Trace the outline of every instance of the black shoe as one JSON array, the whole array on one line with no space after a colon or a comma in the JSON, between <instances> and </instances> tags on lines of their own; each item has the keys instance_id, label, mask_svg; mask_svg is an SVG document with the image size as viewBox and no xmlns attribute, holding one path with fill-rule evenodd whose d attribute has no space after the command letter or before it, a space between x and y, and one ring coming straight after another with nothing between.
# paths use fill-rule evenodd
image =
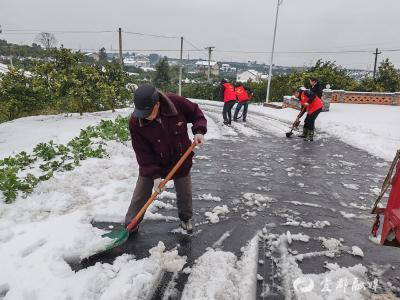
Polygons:
<instances>
[{"instance_id":1,"label":"black shoe","mask_svg":"<svg viewBox=\"0 0 400 300\"><path fill-rule=\"evenodd\" d=\"M227 121L223 121L224 126L225 125L229 125L229 122Z\"/></svg>"},{"instance_id":2,"label":"black shoe","mask_svg":"<svg viewBox=\"0 0 400 300\"><path fill-rule=\"evenodd\" d=\"M181 221L180 227L185 230L188 234L191 234L193 231L193 227L191 219L190 219L186 221Z\"/></svg>"},{"instance_id":3,"label":"black shoe","mask_svg":"<svg viewBox=\"0 0 400 300\"><path fill-rule=\"evenodd\" d=\"M234 122L238 122L238 119L233 119Z\"/></svg>"},{"instance_id":4,"label":"black shoe","mask_svg":"<svg viewBox=\"0 0 400 300\"><path fill-rule=\"evenodd\" d=\"M243 122L246 122L246 119L243 119Z\"/></svg>"},{"instance_id":5,"label":"black shoe","mask_svg":"<svg viewBox=\"0 0 400 300\"><path fill-rule=\"evenodd\" d=\"M308 141L313 141L314 134L314 130L309 130L308 135Z\"/></svg>"}]
</instances>

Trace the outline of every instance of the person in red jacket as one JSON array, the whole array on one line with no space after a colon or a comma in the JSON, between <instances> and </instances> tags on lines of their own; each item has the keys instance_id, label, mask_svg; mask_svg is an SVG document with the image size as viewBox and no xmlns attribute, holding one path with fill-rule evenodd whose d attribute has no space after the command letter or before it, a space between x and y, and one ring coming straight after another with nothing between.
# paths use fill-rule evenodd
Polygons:
<instances>
[{"instance_id":1,"label":"person in red jacket","mask_svg":"<svg viewBox=\"0 0 400 300\"><path fill-rule=\"evenodd\" d=\"M321 111L323 107L323 103L321 99L311 91L307 90L299 89L295 91L294 96L299 99L301 105L304 112L300 115L299 120L307 110L307 115L304 121L303 134L298 136L304 138L304 140L313 141L315 125L315 121Z\"/></svg>"},{"instance_id":2,"label":"person in red jacket","mask_svg":"<svg viewBox=\"0 0 400 300\"><path fill-rule=\"evenodd\" d=\"M227 82L224 78L221 82L220 89L220 99L224 102L223 111L223 123L226 125L231 125L231 111L233 107L236 102L236 96L234 87L232 83Z\"/></svg>"},{"instance_id":3,"label":"person in red jacket","mask_svg":"<svg viewBox=\"0 0 400 300\"><path fill-rule=\"evenodd\" d=\"M238 120L238 115L243 105L243 112L242 116L243 122L246 122L247 113L248 107L248 103L251 98L253 94L252 90L250 88L246 87L241 83L237 83L235 87L235 92L238 102L238 103L235 110L233 121L237 122Z\"/></svg>"},{"instance_id":4,"label":"person in red jacket","mask_svg":"<svg viewBox=\"0 0 400 300\"><path fill-rule=\"evenodd\" d=\"M198 145L204 144L204 135L207 131L207 121L198 105L183 97L170 93L164 93L149 85L142 85L135 91L134 98L135 108L129 120L129 129L133 147L139 167L139 174L131 202L125 217L125 223L129 224L151 195L153 189L160 192L159 185L191 144L187 130L187 123L192 123L192 132L194 136L194 142ZM191 221L192 215L192 186L190 172L192 165L193 152L184 162L173 178L177 197L178 214L181 221L181 227L189 233L194 229ZM137 226L132 232L137 232Z\"/></svg>"}]
</instances>

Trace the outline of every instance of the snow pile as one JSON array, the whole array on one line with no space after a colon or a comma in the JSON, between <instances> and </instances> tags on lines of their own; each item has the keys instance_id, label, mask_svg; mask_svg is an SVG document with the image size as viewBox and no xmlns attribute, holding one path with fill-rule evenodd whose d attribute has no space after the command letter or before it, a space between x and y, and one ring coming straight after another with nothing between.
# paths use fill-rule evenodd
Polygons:
<instances>
[{"instance_id":1,"label":"snow pile","mask_svg":"<svg viewBox=\"0 0 400 300\"><path fill-rule=\"evenodd\" d=\"M47 233L43 232L44 237L40 243L32 244L28 250L20 240L24 238L29 240L29 232L15 239L13 243L14 248L8 248L14 250L12 254L1 249L4 254L0 257L2 268L0 276L0 282L6 283L8 287L7 299L26 299L27 294L36 297L31 299L138 299L146 298L153 285L157 283L157 279L164 270L175 272L181 270L186 261L186 257L180 257L176 250L170 251L165 251L165 246L161 242L155 247L150 250L150 256L140 260L136 260L130 255L123 255L117 258L112 264L100 263L77 272L73 272L62 257L66 255L72 248L65 247L70 240L68 236L64 245L52 243L50 238L46 239ZM79 241L75 241L74 248L79 249ZM60 227L53 227L54 235ZM81 231L81 240L85 237L85 233ZM69 231L60 231L61 235Z\"/></svg>"},{"instance_id":2,"label":"snow pile","mask_svg":"<svg viewBox=\"0 0 400 300\"><path fill-rule=\"evenodd\" d=\"M198 196L199 200L204 200L213 201L220 202L221 200L221 198L217 196L212 196L211 193L207 193L209 194L203 194Z\"/></svg>"},{"instance_id":3,"label":"snow pile","mask_svg":"<svg viewBox=\"0 0 400 300\"><path fill-rule=\"evenodd\" d=\"M255 193L245 193L244 195L243 193L243 198L247 201L243 202L246 204L244 205L251 206L256 205L260 207L263 206L267 206L267 203L271 203L276 202L276 200L270 197Z\"/></svg>"},{"instance_id":4,"label":"snow pile","mask_svg":"<svg viewBox=\"0 0 400 300\"><path fill-rule=\"evenodd\" d=\"M353 246L352 249L352 253L355 257L356 256L364 257L364 253L363 253L362 249L357 246Z\"/></svg>"},{"instance_id":5,"label":"snow pile","mask_svg":"<svg viewBox=\"0 0 400 300\"><path fill-rule=\"evenodd\" d=\"M256 290L257 278L258 248L258 238L256 235L249 243L244 250L241 260L238 260L236 256L232 253L219 250L209 249L201 257L197 259L195 264L192 268L188 281L183 291L181 300L205 300L209 299L232 300L246 300L254 299Z\"/></svg>"},{"instance_id":6,"label":"snow pile","mask_svg":"<svg viewBox=\"0 0 400 300\"><path fill-rule=\"evenodd\" d=\"M357 184L350 184L342 183L345 188L353 190L359 190L359 185Z\"/></svg>"},{"instance_id":7,"label":"snow pile","mask_svg":"<svg viewBox=\"0 0 400 300\"><path fill-rule=\"evenodd\" d=\"M306 253L293 256L289 246L293 241L296 236L289 233L279 235L268 233L268 229L264 228L263 233L263 237L269 247L269 251L276 253L280 256L275 259L278 268L277 272L282 280L282 290L286 299L344 299L348 300L369 298L370 294L368 290L369 284L367 276L367 268L360 264L350 267L341 267L336 263L325 263L324 267L330 271L319 274L304 274L297 262L300 258L311 258L322 253ZM342 245L339 240L333 239L320 238L324 246L329 251L337 251ZM262 296L267 297L273 293L269 286L265 286ZM303 242L308 242L306 238ZM359 251L354 247L354 251Z\"/></svg>"},{"instance_id":8,"label":"snow pile","mask_svg":"<svg viewBox=\"0 0 400 300\"><path fill-rule=\"evenodd\" d=\"M312 228L321 229L327 226L329 226L331 225L329 221L318 221L312 222L298 221L290 217L287 217L287 221L286 222L281 224L281 225L288 226L298 226L306 228Z\"/></svg>"},{"instance_id":9,"label":"snow pile","mask_svg":"<svg viewBox=\"0 0 400 300\"><path fill-rule=\"evenodd\" d=\"M218 223L220 220L219 215L223 215L230 212L226 204L221 206L217 206L211 211L213 212L206 212L205 215L210 222L213 223Z\"/></svg>"}]
</instances>

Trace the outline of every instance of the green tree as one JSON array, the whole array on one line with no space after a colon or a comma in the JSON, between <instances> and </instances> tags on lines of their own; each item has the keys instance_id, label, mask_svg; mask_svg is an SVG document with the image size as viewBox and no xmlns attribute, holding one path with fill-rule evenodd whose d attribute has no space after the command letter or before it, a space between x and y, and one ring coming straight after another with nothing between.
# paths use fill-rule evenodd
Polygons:
<instances>
[{"instance_id":1,"label":"green tree","mask_svg":"<svg viewBox=\"0 0 400 300\"><path fill-rule=\"evenodd\" d=\"M373 91L378 92L393 92L400 91L400 73L389 60L387 57L385 60L380 63L376 76L375 81L369 74L362 79L358 89L362 91L373 92Z\"/></svg>"},{"instance_id":2,"label":"green tree","mask_svg":"<svg viewBox=\"0 0 400 300\"><path fill-rule=\"evenodd\" d=\"M325 87L328 83L332 89L354 90L357 86L356 80L351 77L346 69L344 69L339 66L333 61L324 61L320 58L313 67L306 71L306 76L304 84L305 86L309 87L309 78L313 77L317 78L321 84Z\"/></svg>"},{"instance_id":3,"label":"green tree","mask_svg":"<svg viewBox=\"0 0 400 300\"><path fill-rule=\"evenodd\" d=\"M400 91L400 73L389 60L387 57L383 62L381 62L378 68L378 73L376 79L376 83L381 86L383 87L384 91L394 92L396 91Z\"/></svg>"},{"instance_id":4,"label":"green tree","mask_svg":"<svg viewBox=\"0 0 400 300\"><path fill-rule=\"evenodd\" d=\"M33 86L33 77L25 73L22 69L11 68L7 74L1 76L0 81L0 121L6 121L36 113L43 107L43 102L36 100L41 98L39 91L35 90Z\"/></svg>"},{"instance_id":5,"label":"green tree","mask_svg":"<svg viewBox=\"0 0 400 300\"><path fill-rule=\"evenodd\" d=\"M170 79L169 70L170 70L167 57L165 57L159 61L156 65L155 67L156 71L153 78L153 82L155 86L159 88L163 88L164 86L169 84L171 80Z\"/></svg>"},{"instance_id":6,"label":"green tree","mask_svg":"<svg viewBox=\"0 0 400 300\"><path fill-rule=\"evenodd\" d=\"M114 62L106 65L103 75L103 84L102 82L103 98L114 113L115 108L122 107L126 105L128 100L132 99L132 94L130 90L126 87L130 80L128 75L123 71L118 63Z\"/></svg>"}]
</instances>

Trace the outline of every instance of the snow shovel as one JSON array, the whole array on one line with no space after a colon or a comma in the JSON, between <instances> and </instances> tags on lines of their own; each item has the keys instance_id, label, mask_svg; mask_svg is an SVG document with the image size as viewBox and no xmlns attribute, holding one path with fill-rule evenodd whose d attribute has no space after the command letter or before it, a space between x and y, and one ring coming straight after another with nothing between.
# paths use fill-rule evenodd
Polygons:
<instances>
[{"instance_id":1,"label":"snow shovel","mask_svg":"<svg viewBox=\"0 0 400 300\"><path fill-rule=\"evenodd\" d=\"M302 115L304 112L306 108L303 108L296 118L296 119L293 123L290 131L288 132L286 132L286 137L289 138L293 135L293 130L299 126L300 124L300 120L299 120Z\"/></svg>"},{"instance_id":2,"label":"snow shovel","mask_svg":"<svg viewBox=\"0 0 400 300\"><path fill-rule=\"evenodd\" d=\"M137 214L127 226L126 228L119 230L110 232L102 235L102 236L110 239L113 241L105 248L104 252L111 249L116 247L122 244L127 240L129 236L129 232L136 227L140 219L144 214L146 210L155 199L160 192L154 191L150 198L149 198L145 204ZM174 175L196 146L195 142L193 142L168 174L164 180L160 183L159 187L160 191Z\"/></svg>"}]
</instances>

